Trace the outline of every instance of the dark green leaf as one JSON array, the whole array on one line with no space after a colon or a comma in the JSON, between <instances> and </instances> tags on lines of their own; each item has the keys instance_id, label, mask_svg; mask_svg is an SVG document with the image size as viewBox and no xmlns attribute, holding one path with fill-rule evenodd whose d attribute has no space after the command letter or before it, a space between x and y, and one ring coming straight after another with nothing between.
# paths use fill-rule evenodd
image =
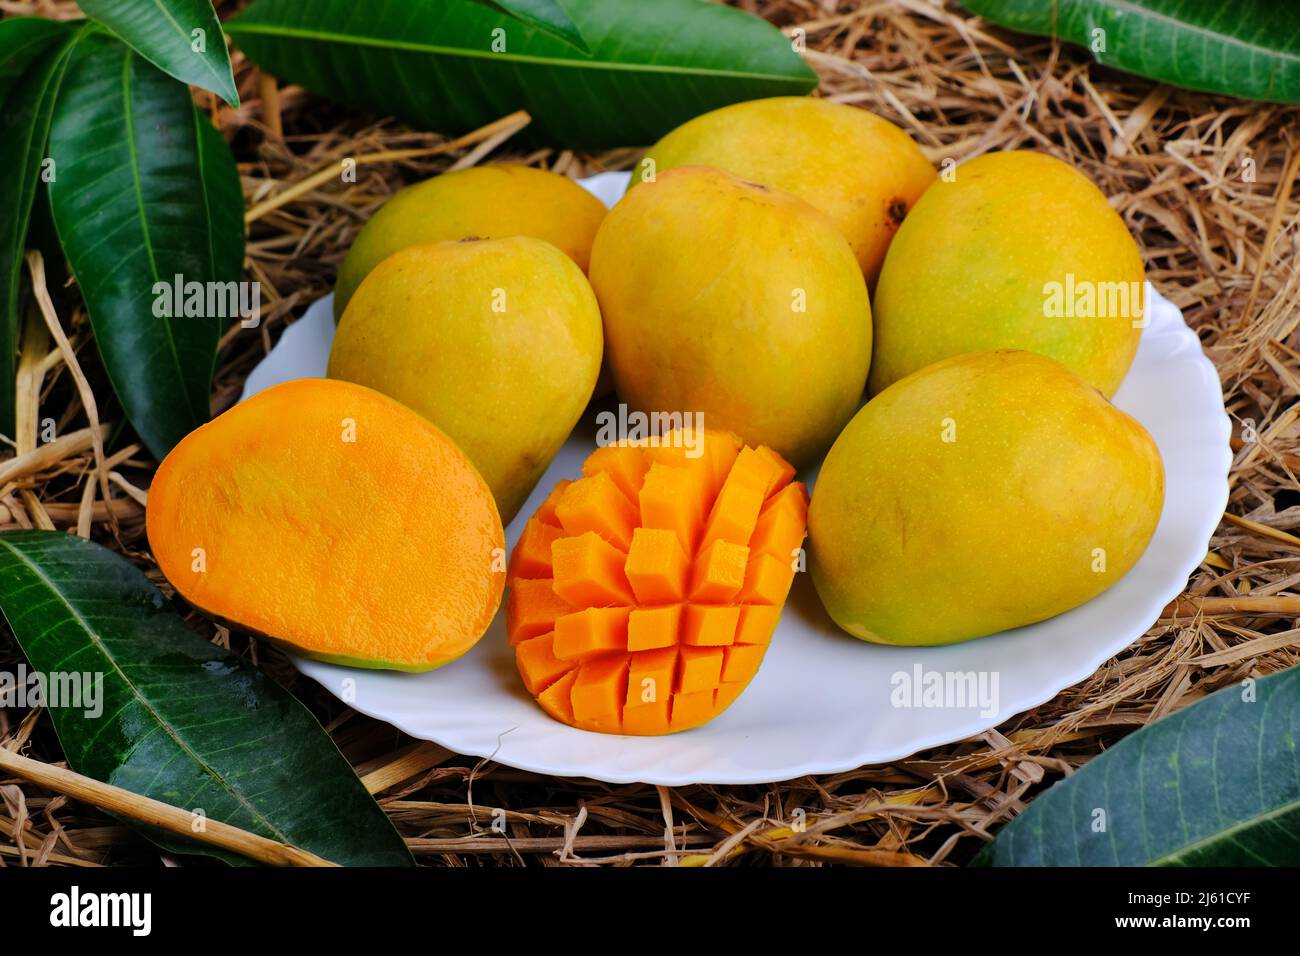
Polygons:
<instances>
[{"instance_id":1,"label":"dark green leaf","mask_svg":"<svg viewBox=\"0 0 1300 956\"><path fill-rule=\"evenodd\" d=\"M0 167L11 171L17 177L9 196L0 205L0 432L13 436L15 428L15 378L19 323L19 293L22 281L22 261L33 202L40 181L53 108L66 67L75 30L67 25L36 18L16 18L0 21Z\"/></svg>"},{"instance_id":2,"label":"dark green leaf","mask_svg":"<svg viewBox=\"0 0 1300 956\"><path fill-rule=\"evenodd\" d=\"M557 0L478 0L522 21L560 38L583 51L589 50L578 28Z\"/></svg>"},{"instance_id":3,"label":"dark green leaf","mask_svg":"<svg viewBox=\"0 0 1300 956\"><path fill-rule=\"evenodd\" d=\"M59 532L26 531L0 534L0 607L34 671L45 675L47 686L77 687L75 675L81 675L82 697L48 707L68 762L77 772L306 850L337 863L352 865L409 865L412 861L401 839L311 713L259 670L194 634L138 569L121 557L89 541ZM150 837L170 848L244 862L230 854L149 830ZM93 681L83 675L103 676L96 702Z\"/></svg>"},{"instance_id":4,"label":"dark green leaf","mask_svg":"<svg viewBox=\"0 0 1300 956\"><path fill-rule=\"evenodd\" d=\"M222 30L210 0L79 0L79 5L85 13L101 23L153 64L179 80L214 92L235 107L239 102Z\"/></svg>"},{"instance_id":5,"label":"dark green leaf","mask_svg":"<svg viewBox=\"0 0 1300 956\"><path fill-rule=\"evenodd\" d=\"M242 274L244 254L244 212L242 186L234 157L221 135L205 114L195 109L200 180L204 187L203 198L208 212L207 223L209 236L207 247L211 254L211 274L218 277L237 278Z\"/></svg>"},{"instance_id":6,"label":"dark green leaf","mask_svg":"<svg viewBox=\"0 0 1300 956\"><path fill-rule=\"evenodd\" d=\"M964 6L992 22L1022 32L1055 37L1088 47L1100 63L1181 87L1277 102L1300 102L1300 4L1270 0L1048 0L961 0Z\"/></svg>"},{"instance_id":7,"label":"dark green leaf","mask_svg":"<svg viewBox=\"0 0 1300 956\"><path fill-rule=\"evenodd\" d=\"M67 287L69 278L67 267L53 222L49 201L48 183L41 181L38 187L32 206L26 244L28 251L38 251L43 257L46 290L50 296L58 314L62 314L68 296ZM105 407L99 409L102 420L109 420ZM33 303L27 303L28 312L35 307ZM113 417L121 418L120 414Z\"/></svg>"},{"instance_id":8,"label":"dark green leaf","mask_svg":"<svg viewBox=\"0 0 1300 956\"><path fill-rule=\"evenodd\" d=\"M65 39L73 28L70 23L34 17L12 17L0 21L0 104L5 101L11 88L27 72L28 68L58 40Z\"/></svg>"},{"instance_id":9,"label":"dark green leaf","mask_svg":"<svg viewBox=\"0 0 1300 956\"><path fill-rule=\"evenodd\" d=\"M1026 866L1134 866L1139 865L1218 866L1300 865L1300 666L1246 685L1230 686L1133 734L1036 798L1026 812L1002 830L976 860L976 864Z\"/></svg>"},{"instance_id":10,"label":"dark green leaf","mask_svg":"<svg viewBox=\"0 0 1300 956\"><path fill-rule=\"evenodd\" d=\"M178 440L209 418L209 392L219 337L229 316L165 317L155 316L155 283L171 285L179 274L185 283L238 280L243 240L237 173L224 143L205 129L186 88L111 37L97 33L78 43L56 107L49 144L58 172L50 188L52 211L61 241L88 308L100 354L128 417L150 451L160 459Z\"/></svg>"},{"instance_id":11,"label":"dark green leaf","mask_svg":"<svg viewBox=\"0 0 1300 956\"><path fill-rule=\"evenodd\" d=\"M698 113L744 99L808 93L818 78L775 27L743 11L698 0L567 0L565 7L588 44L590 53L468 0L374 0L362 6L348 0L258 0L226 26L242 50L270 72L345 103L382 115L394 115L421 128L462 133L521 108L533 115L532 137L576 148L647 144Z\"/></svg>"}]
</instances>

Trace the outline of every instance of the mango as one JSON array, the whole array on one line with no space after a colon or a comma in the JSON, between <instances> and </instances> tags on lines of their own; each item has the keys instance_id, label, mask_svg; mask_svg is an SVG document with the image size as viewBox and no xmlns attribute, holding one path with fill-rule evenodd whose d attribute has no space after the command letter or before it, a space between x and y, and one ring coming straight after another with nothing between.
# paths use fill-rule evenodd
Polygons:
<instances>
[{"instance_id":1,"label":"mango","mask_svg":"<svg viewBox=\"0 0 1300 956\"><path fill-rule=\"evenodd\" d=\"M328 376L376 388L426 417L456 441L488 482L504 522L509 523L579 419L592 393L602 361L603 341L599 309L590 285L574 261L549 242L517 235L509 238L438 242L408 246L384 260L362 282L339 323L328 363Z\"/></svg>"},{"instance_id":2,"label":"mango","mask_svg":"<svg viewBox=\"0 0 1300 956\"><path fill-rule=\"evenodd\" d=\"M1058 360L1108 396L1115 394L1135 355L1144 323L1143 261L1135 241L1099 189L1088 178L1060 160L1036 152L1012 151L985 155L956 167L954 181L936 183L918 202L890 245L873 300L876 342L868 389L873 395L921 367L953 355L1002 348L1031 350Z\"/></svg>"},{"instance_id":3,"label":"mango","mask_svg":"<svg viewBox=\"0 0 1300 956\"><path fill-rule=\"evenodd\" d=\"M386 257L405 247L422 242L523 235L546 240L565 252L584 272L587 268L591 243L607 209L600 201L567 177L531 167L516 165L490 165L446 173L400 190L379 209L358 233L339 269L335 288L334 311L336 320L342 316L354 292L368 273Z\"/></svg>"},{"instance_id":4,"label":"mango","mask_svg":"<svg viewBox=\"0 0 1300 956\"><path fill-rule=\"evenodd\" d=\"M910 375L881 392L858 413L828 453L814 487L809 516L809 564L815 586L829 614L842 629L864 640L885 644L928 645L958 642L1043 620L1087 602L1119 580L1140 558L1155 530L1163 504L1164 471L1158 449L1146 430L1060 363L1026 351L1002 350L952 357Z\"/></svg>"},{"instance_id":5,"label":"mango","mask_svg":"<svg viewBox=\"0 0 1300 956\"><path fill-rule=\"evenodd\" d=\"M650 174L685 165L706 165L723 169L745 179L797 196L826 213L848 239L869 282L874 283L891 239L913 205L936 178L935 170L912 140L894 124L863 109L820 99L801 97L777 97L738 103L703 114L676 128L648 150L632 180L633 187Z\"/></svg>"},{"instance_id":6,"label":"mango","mask_svg":"<svg viewBox=\"0 0 1300 956\"><path fill-rule=\"evenodd\" d=\"M705 166L670 169L626 194L604 220L593 245L590 275L605 321L607 361L619 396L645 412L703 413L706 427L732 431L752 445L765 444L800 467L825 450L858 406L871 357L871 316L865 281L849 244L827 216L797 198Z\"/></svg>"},{"instance_id":7,"label":"mango","mask_svg":"<svg viewBox=\"0 0 1300 956\"><path fill-rule=\"evenodd\" d=\"M791 466L768 448L742 447L735 435L706 429L688 437L675 430L660 443L602 445L586 459L579 479L561 481L526 526L510 558L506 627L524 685L551 718L584 730L631 735L661 735L696 728L724 711L746 688L762 663L791 585L805 531L808 495Z\"/></svg>"},{"instance_id":8,"label":"mango","mask_svg":"<svg viewBox=\"0 0 1300 956\"><path fill-rule=\"evenodd\" d=\"M464 455L443 432L398 403L361 385L307 378L278 385L249 398L182 439L161 463L149 492L146 520L149 545L164 575L187 601L209 614L265 636L305 657L358 667L418 671L433 669L461 656L482 637L500 604L506 580L500 569L505 535L489 489Z\"/></svg>"}]
</instances>

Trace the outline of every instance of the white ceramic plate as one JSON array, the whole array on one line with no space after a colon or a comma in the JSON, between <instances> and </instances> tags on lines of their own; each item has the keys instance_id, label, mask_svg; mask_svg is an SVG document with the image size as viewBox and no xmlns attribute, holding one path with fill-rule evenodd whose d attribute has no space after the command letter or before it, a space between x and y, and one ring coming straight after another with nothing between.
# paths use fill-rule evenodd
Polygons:
<instances>
[{"instance_id":1,"label":"white ceramic plate","mask_svg":"<svg viewBox=\"0 0 1300 956\"><path fill-rule=\"evenodd\" d=\"M904 648L869 645L839 632L823 611L807 574L799 574L762 668L744 694L722 716L695 730L663 737L625 737L578 731L549 719L523 689L504 631L504 611L469 655L427 675L370 671L297 660L298 668L360 711L456 751L547 774L666 785L769 782L899 759L925 748L973 736L1041 703L1085 677L1145 632L1199 564L1226 504L1230 430L1217 374L1177 309L1147 285L1150 319L1135 361L1114 402L1144 424L1160 447L1166 471L1166 501L1154 538L1138 564L1117 585L1084 606L1042 623L951 647ZM288 379L324 376L333 329L330 296L313 304L248 378L243 397ZM512 548L524 524L558 479L576 477L595 440L590 417L571 436L506 534ZM928 681L972 675L967 699L927 700L921 690ZM597 176L583 184L609 204L622 195L626 173Z\"/></svg>"}]
</instances>

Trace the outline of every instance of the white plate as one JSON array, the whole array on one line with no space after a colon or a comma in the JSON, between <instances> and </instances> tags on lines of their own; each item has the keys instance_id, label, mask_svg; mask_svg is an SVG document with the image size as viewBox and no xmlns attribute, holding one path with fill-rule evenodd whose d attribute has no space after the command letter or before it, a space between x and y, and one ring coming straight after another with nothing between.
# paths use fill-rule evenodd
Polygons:
<instances>
[{"instance_id":1,"label":"white plate","mask_svg":"<svg viewBox=\"0 0 1300 956\"><path fill-rule=\"evenodd\" d=\"M1216 372L1178 310L1147 284L1150 323L1115 403L1143 423L1159 445L1166 471L1166 501L1154 538L1138 564L1110 590L1076 610L1031 626L953 646L925 648L885 647L862 642L838 631L823 611L807 574L799 574L762 668L747 690L722 716L695 730L663 737L626 737L583 732L547 718L522 687L504 631L504 611L468 656L426 675L368 671L296 659L299 669L358 710L452 750L547 774L666 785L761 783L897 760L922 749L970 737L1045 701L1091 674L1099 665L1143 634L1200 562L1226 504L1230 429ZM331 297L325 297L289 328L247 380L244 397L284 380L324 376L333 329ZM525 522L559 478L578 476L583 459L595 446L590 416L569 439L508 531L507 543L512 548ZM952 699L937 705L901 706L896 699L919 672L923 683L934 675L972 675L983 682L990 704ZM608 204L620 197L627 175L612 172L583 183Z\"/></svg>"}]
</instances>

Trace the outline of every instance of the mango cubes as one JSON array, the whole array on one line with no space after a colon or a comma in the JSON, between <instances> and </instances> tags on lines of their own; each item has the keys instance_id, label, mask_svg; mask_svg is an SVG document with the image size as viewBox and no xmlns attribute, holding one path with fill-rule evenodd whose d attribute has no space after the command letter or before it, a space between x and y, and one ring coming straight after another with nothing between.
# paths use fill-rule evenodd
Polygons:
<instances>
[{"instance_id":1,"label":"mango cubes","mask_svg":"<svg viewBox=\"0 0 1300 956\"><path fill-rule=\"evenodd\" d=\"M526 527L510 559L507 631L524 684L551 717L584 730L635 735L658 735L694 728L717 716L737 698L758 670L792 582L806 528L808 496L790 464L770 449L745 447L730 433L705 431L691 444L666 435L656 443L612 445L597 449L585 462L581 479L560 482Z\"/></svg>"}]
</instances>

